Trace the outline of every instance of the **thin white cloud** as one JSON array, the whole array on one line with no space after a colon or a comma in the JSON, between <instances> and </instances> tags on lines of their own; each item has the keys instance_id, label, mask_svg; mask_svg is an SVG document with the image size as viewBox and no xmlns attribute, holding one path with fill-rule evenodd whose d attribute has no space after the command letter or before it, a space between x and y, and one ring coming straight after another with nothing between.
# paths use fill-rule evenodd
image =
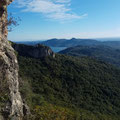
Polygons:
<instances>
[{"instance_id":1,"label":"thin white cloud","mask_svg":"<svg viewBox=\"0 0 120 120\"><path fill-rule=\"evenodd\" d=\"M70 0L54 0L55 2L62 3L70 3L72 1Z\"/></svg>"},{"instance_id":2,"label":"thin white cloud","mask_svg":"<svg viewBox=\"0 0 120 120\"><path fill-rule=\"evenodd\" d=\"M70 7L71 3L71 0L16 0L18 7L23 8L23 11L26 12L34 12L41 13L47 17L48 18L58 20L67 20L76 19L80 19L86 16L87 16L87 14L79 15L73 13Z\"/></svg>"}]
</instances>

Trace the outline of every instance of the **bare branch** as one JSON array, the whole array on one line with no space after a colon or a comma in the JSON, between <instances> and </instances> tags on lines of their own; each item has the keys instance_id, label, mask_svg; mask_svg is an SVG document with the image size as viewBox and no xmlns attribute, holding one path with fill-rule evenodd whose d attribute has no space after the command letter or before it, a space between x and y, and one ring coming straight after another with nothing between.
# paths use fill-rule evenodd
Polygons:
<instances>
[{"instance_id":1,"label":"bare branch","mask_svg":"<svg viewBox=\"0 0 120 120\"><path fill-rule=\"evenodd\" d=\"M7 24L8 28L8 31L11 32L12 31L14 27L18 26L20 24L18 22L22 21L21 20L19 17L15 18L16 17L12 17L14 16L10 13L8 16Z\"/></svg>"}]
</instances>

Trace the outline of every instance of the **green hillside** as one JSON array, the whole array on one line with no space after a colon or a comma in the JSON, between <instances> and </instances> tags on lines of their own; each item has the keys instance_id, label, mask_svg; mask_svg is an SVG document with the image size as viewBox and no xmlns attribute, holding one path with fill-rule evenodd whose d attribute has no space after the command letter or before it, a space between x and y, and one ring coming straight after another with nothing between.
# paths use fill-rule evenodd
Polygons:
<instances>
[{"instance_id":1,"label":"green hillside","mask_svg":"<svg viewBox=\"0 0 120 120\"><path fill-rule=\"evenodd\" d=\"M20 88L22 96L30 107L33 115L31 120L120 120L120 115L119 117L120 109L120 70L108 64L85 57L81 58L70 57L62 55L56 54L56 58L48 57L41 59L37 59L26 57L18 56L18 58L20 69Z\"/></svg>"},{"instance_id":2,"label":"green hillside","mask_svg":"<svg viewBox=\"0 0 120 120\"><path fill-rule=\"evenodd\" d=\"M120 67L120 51L119 49L115 49L107 46L78 46L74 47L71 47L59 52L59 53L68 55L72 56L76 56L80 57L82 56L86 56L98 59L114 65L118 67Z\"/></svg>"}]
</instances>

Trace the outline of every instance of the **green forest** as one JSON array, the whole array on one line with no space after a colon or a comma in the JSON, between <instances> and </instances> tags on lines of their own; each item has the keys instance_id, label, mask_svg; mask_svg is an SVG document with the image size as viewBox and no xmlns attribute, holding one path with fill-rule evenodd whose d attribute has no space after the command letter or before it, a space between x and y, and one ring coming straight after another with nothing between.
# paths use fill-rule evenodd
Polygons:
<instances>
[{"instance_id":1,"label":"green forest","mask_svg":"<svg viewBox=\"0 0 120 120\"><path fill-rule=\"evenodd\" d=\"M21 94L24 99L30 107L32 115L29 119L34 120L90 120L120 120L120 115L119 117L120 109L120 73L120 69L116 68L113 66L104 62L100 61L91 58L85 57L81 57L79 58L57 54L55 58L51 57L47 57L39 59L32 58L28 57L18 56L19 65L20 89Z\"/></svg>"},{"instance_id":2,"label":"green forest","mask_svg":"<svg viewBox=\"0 0 120 120\"><path fill-rule=\"evenodd\" d=\"M100 60L104 61L108 63L117 66L115 67L120 67L120 49L114 48L107 46L101 45L97 45L95 46L77 46L68 48L59 52L61 54L69 55L69 56L84 57L90 57Z\"/></svg>"}]
</instances>

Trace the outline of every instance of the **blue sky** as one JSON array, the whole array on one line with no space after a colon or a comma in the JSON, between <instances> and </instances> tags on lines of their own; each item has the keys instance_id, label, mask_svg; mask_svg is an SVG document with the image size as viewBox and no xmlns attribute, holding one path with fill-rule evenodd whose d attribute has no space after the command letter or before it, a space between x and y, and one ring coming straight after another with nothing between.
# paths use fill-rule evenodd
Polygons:
<instances>
[{"instance_id":1,"label":"blue sky","mask_svg":"<svg viewBox=\"0 0 120 120\"><path fill-rule=\"evenodd\" d=\"M13 31L9 33L9 37L8 35L9 40L17 41L30 40L44 40L54 38L68 38L68 39L73 37L78 38L94 38L115 37L120 37L120 0L15 0L8 8L9 13L12 13L14 17L19 17L21 18L20 25L13 29Z\"/></svg>"}]
</instances>

